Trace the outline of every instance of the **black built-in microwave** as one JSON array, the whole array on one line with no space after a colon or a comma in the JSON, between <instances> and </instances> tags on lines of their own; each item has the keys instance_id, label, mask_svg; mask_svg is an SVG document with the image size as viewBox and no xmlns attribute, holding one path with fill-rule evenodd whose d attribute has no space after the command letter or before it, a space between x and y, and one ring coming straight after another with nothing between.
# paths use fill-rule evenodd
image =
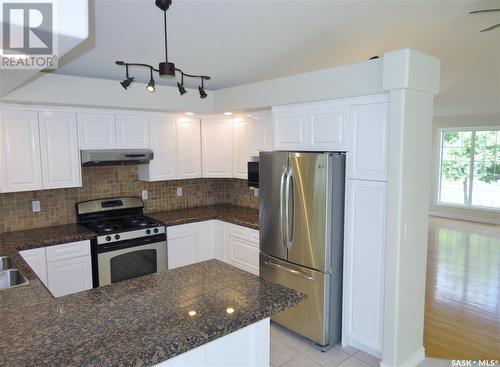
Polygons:
<instances>
[{"instance_id":1,"label":"black built-in microwave","mask_svg":"<svg viewBox=\"0 0 500 367\"><path fill-rule=\"evenodd\" d=\"M248 162L247 173L248 171L248 186L252 187L259 188L259 162L257 161L250 161L252 162Z\"/></svg>"}]
</instances>

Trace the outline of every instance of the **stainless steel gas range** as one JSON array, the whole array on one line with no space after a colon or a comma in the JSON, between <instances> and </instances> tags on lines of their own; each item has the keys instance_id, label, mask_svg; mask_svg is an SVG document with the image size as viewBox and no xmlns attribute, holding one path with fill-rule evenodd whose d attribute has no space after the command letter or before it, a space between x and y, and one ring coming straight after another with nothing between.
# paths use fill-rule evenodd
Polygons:
<instances>
[{"instance_id":1,"label":"stainless steel gas range","mask_svg":"<svg viewBox=\"0 0 500 367\"><path fill-rule=\"evenodd\" d=\"M93 286L98 287L128 279L161 271L167 269L167 248L165 227L163 223L143 215L144 202L138 197L117 197L100 199L76 203L78 222L82 225L94 231L97 235L96 239L92 240L91 245L93 280Z\"/></svg>"}]
</instances>

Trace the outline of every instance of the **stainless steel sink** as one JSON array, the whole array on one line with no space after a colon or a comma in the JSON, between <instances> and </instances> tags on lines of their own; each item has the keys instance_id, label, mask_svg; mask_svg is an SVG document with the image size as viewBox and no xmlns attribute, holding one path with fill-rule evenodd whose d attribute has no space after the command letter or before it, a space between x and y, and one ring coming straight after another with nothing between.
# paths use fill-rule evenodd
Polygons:
<instances>
[{"instance_id":1,"label":"stainless steel sink","mask_svg":"<svg viewBox=\"0 0 500 367\"><path fill-rule=\"evenodd\" d=\"M5 256L0 256L0 271L8 270L11 269L15 268L13 261L9 257Z\"/></svg>"},{"instance_id":2,"label":"stainless steel sink","mask_svg":"<svg viewBox=\"0 0 500 367\"><path fill-rule=\"evenodd\" d=\"M22 273L17 269L9 269L11 270L0 271L0 289L6 289L24 285L29 283Z\"/></svg>"}]
</instances>

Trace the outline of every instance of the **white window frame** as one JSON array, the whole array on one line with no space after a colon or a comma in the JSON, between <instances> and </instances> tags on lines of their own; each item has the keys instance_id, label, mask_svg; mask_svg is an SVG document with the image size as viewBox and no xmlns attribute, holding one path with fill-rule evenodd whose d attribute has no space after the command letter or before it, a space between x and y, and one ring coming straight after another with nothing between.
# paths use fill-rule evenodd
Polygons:
<instances>
[{"instance_id":1,"label":"white window frame","mask_svg":"<svg viewBox=\"0 0 500 367\"><path fill-rule=\"evenodd\" d=\"M469 181L471 183L469 187L469 204L459 204L444 202L441 201L441 190L442 168L443 151L442 138L444 132L472 132L472 148L475 152L475 134L479 131L500 131L500 126L492 126L470 127L463 126L465 127L444 127L437 130L439 134L438 139L439 158L437 168L437 179L436 202L435 201L436 206L466 209L470 209L494 212L500 212L500 208L472 205L473 181L474 161L475 157L472 155L470 164Z\"/></svg>"}]
</instances>

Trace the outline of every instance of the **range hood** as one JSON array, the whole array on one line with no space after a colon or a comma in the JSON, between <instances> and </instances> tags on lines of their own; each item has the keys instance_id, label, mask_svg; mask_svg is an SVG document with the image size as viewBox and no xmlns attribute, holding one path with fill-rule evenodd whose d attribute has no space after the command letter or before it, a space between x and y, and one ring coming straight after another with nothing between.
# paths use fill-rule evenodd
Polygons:
<instances>
[{"instance_id":1,"label":"range hood","mask_svg":"<svg viewBox=\"0 0 500 367\"><path fill-rule=\"evenodd\" d=\"M152 150L146 149L101 149L97 150L81 150L81 162L83 167L92 166L128 165L141 164L147 164L151 159L152 161L154 155Z\"/></svg>"}]
</instances>

